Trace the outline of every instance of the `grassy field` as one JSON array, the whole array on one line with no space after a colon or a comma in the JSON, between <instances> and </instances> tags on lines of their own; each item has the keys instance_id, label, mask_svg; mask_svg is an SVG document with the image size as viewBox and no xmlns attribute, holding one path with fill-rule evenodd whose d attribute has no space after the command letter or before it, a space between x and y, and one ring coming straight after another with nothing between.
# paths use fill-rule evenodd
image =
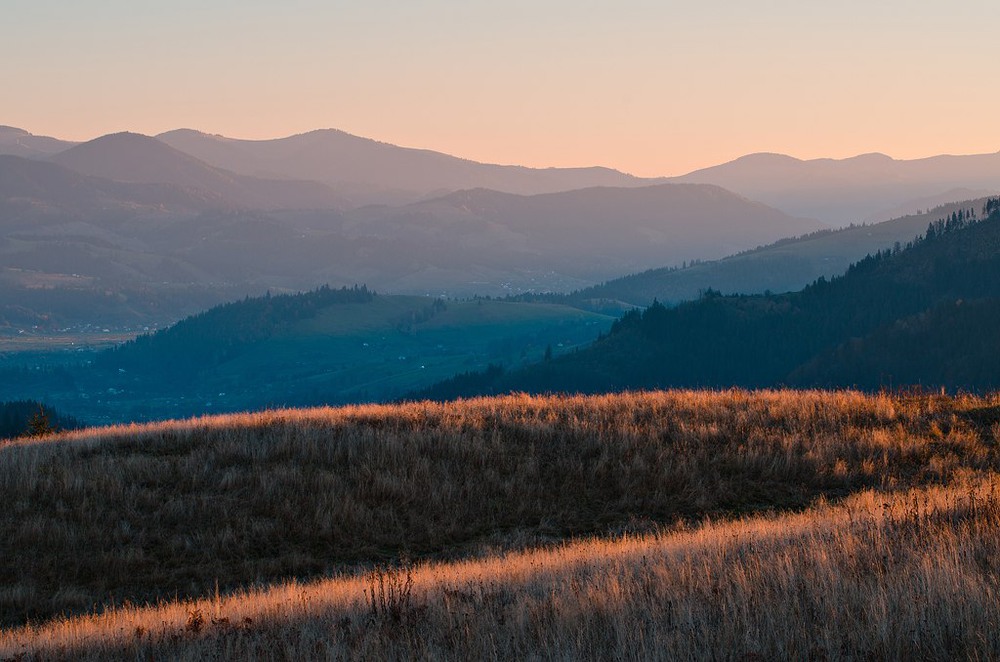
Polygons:
<instances>
[{"instance_id":1,"label":"grassy field","mask_svg":"<svg viewBox=\"0 0 1000 662\"><path fill-rule=\"evenodd\" d=\"M10 334L0 335L0 357L13 358L5 355L41 355L53 353L93 352L112 347L135 337L136 333L114 333L110 332L84 332L74 333L70 332L46 334Z\"/></svg>"},{"instance_id":2,"label":"grassy field","mask_svg":"<svg viewBox=\"0 0 1000 662\"><path fill-rule=\"evenodd\" d=\"M659 534L586 540L538 550L384 570L308 583L294 583L148 607L120 606L100 614L0 632L0 654L12 657L90 660L117 659L514 659L827 660L996 659L1000 652L1000 578L994 562L1000 552L1000 485L995 474L986 479L964 478L953 485L885 494L867 490L836 505L821 504L801 514L751 517Z\"/></svg>"},{"instance_id":3,"label":"grassy field","mask_svg":"<svg viewBox=\"0 0 1000 662\"><path fill-rule=\"evenodd\" d=\"M671 657L696 659L997 657L1000 575L992 561L1000 549L999 398L809 392L673 391L586 397L508 397L457 402L278 411L83 431L0 446L0 583L0 654L40 653L42 657L302 657L475 658Z\"/></svg>"}]
</instances>

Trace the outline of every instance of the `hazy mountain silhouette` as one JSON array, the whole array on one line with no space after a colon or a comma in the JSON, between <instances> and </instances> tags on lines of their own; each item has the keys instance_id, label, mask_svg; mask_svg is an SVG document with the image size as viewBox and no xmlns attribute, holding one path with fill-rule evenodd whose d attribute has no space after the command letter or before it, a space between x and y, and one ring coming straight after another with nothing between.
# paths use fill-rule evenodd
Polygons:
<instances>
[{"instance_id":1,"label":"hazy mountain silhouette","mask_svg":"<svg viewBox=\"0 0 1000 662\"><path fill-rule=\"evenodd\" d=\"M907 201L891 209L887 209L874 215L873 219L877 222L886 221L907 216L929 214L931 210L948 205L957 201L964 201L981 200L997 194L1000 190L1000 182L997 187L990 189L971 189L962 187L951 189L940 194L921 197Z\"/></svg>"},{"instance_id":2,"label":"hazy mountain silhouette","mask_svg":"<svg viewBox=\"0 0 1000 662\"><path fill-rule=\"evenodd\" d=\"M213 199L197 190L164 183L135 184L88 176L54 163L8 155L0 155L0 206L6 213L0 224L7 224L16 219L17 213L60 214L73 217L111 211L136 213L144 211L196 211L208 208L213 204Z\"/></svg>"},{"instance_id":3,"label":"hazy mountain silhouette","mask_svg":"<svg viewBox=\"0 0 1000 662\"><path fill-rule=\"evenodd\" d=\"M279 139L253 141L228 138L180 128L157 136L163 142L215 166L248 175L271 177L289 177L321 181L333 187L359 204L411 202L431 195L465 189L483 188L526 195L599 186L619 187L649 185L658 181L636 177L603 167L538 169L518 166L485 164L428 150L401 147L356 136L334 129L319 130Z\"/></svg>"},{"instance_id":4,"label":"hazy mountain silhouette","mask_svg":"<svg viewBox=\"0 0 1000 662\"><path fill-rule=\"evenodd\" d=\"M30 158L42 158L68 149L76 144L71 142L45 136L36 136L22 129L0 125L0 155L12 155Z\"/></svg>"},{"instance_id":5,"label":"hazy mountain silhouette","mask_svg":"<svg viewBox=\"0 0 1000 662\"><path fill-rule=\"evenodd\" d=\"M196 158L175 149L154 138L132 133L120 133L103 136L51 156L52 162L65 166L83 174L132 183L166 183L196 190L213 197L219 207L234 206L261 209L300 208L341 208L345 201L327 187L317 182L290 180L272 180L241 175L211 166Z\"/></svg>"},{"instance_id":6,"label":"hazy mountain silhouette","mask_svg":"<svg viewBox=\"0 0 1000 662\"><path fill-rule=\"evenodd\" d=\"M16 159L24 165L56 176L48 189L25 186L0 198L13 211L5 216L5 227L17 230L17 239L0 244L2 264L19 270L0 285L7 302L17 302L18 320L47 318L52 323L68 324L81 310L69 297L79 290L116 294L143 290L114 313L105 305L91 307L107 318L147 320L154 310L160 321L191 312L187 304L177 308L179 291L219 291L218 299L266 290L305 290L320 282L339 286L360 282L387 292L459 296L508 294L534 290L567 291L622 273L668 262L717 255L815 227L710 185L665 185L627 189L599 188L529 197L483 190L466 191L399 208L371 207L345 212L263 212L214 208L215 198L192 196L199 189L163 184L129 184L80 176L56 165ZM144 204L164 200L167 193L177 196L169 205ZM162 292L168 298L160 305L152 305ZM66 273L82 276L67 281Z\"/></svg>"},{"instance_id":7,"label":"hazy mountain silhouette","mask_svg":"<svg viewBox=\"0 0 1000 662\"><path fill-rule=\"evenodd\" d=\"M780 154L751 154L721 165L695 171L670 181L715 184L783 210L793 215L815 218L834 223L870 221L913 199L937 195L959 187L988 190L1000 189L1000 153L962 156L945 155L913 160L896 160L883 154L867 154L845 159L826 159L802 160Z\"/></svg>"},{"instance_id":8,"label":"hazy mountain silhouette","mask_svg":"<svg viewBox=\"0 0 1000 662\"><path fill-rule=\"evenodd\" d=\"M460 190L480 188L527 195L603 186L630 187L669 182L714 184L799 217L813 218L835 225L885 220L960 198L976 197L1000 189L1000 153L958 156L944 155L912 160L897 160L877 152L848 158L803 160L779 154L749 154L730 162L670 178L640 178L607 168L532 168L481 163L424 149L406 148L352 135L332 128L271 140L240 140L183 128L158 135L160 141L217 169L266 180L289 179L322 182L350 200L355 207L367 204L405 204ZM68 149L73 143L37 136L12 127L0 127L0 152L38 158ZM99 165L90 174L120 179L122 168L104 169ZM164 173L139 163L139 171L158 178ZM259 199L247 206L265 207L287 206L279 195L280 204L263 204ZM299 191L303 199L320 193ZM300 202L294 206L324 206Z\"/></svg>"},{"instance_id":9,"label":"hazy mountain silhouette","mask_svg":"<svg viewBox=\"0 0 1000 662\"><path fill-rule=\"evenodd\" d=\"M668 184L633 188L597 187L564 192L524 196L481 189L457 192L442 197L397 208L369 207L347 213L345 231L364 236L410 238L416 242L447 245L480 257L484 264L508 264L555 271L583 280L601 279L604 274L621 273L666 262L723 256L786 236L821 227L815 222L792 218L774 209L713 186Z\"/></svg>"},{"instance_id":10,"label":"hazy mountain silhouette","mask_svg":"<svg viewBox=\"0 0 1000 662\"><path fill-rule=\"evenodd\" d=\"M940 206L921 214L914 214L875 224L855 226L837 230L820 231L800 237L783 239L772 244L721 259L701 262L683 268L665 267L626 276L584 289L564 297L551 297L556 301L573 303L599 309L625 309L636 306L647 306L655 299L665 303L676 303L697 298L705 290L711 288L724 293L759 294L769 290L777 293L798 290L820 277L830 277L842 273L853 263L870 253L893 248L896 243L904 244L925 231L929 223L963 209L981 209L987 198L980 198Z\"/></svg>"}]
</instances>

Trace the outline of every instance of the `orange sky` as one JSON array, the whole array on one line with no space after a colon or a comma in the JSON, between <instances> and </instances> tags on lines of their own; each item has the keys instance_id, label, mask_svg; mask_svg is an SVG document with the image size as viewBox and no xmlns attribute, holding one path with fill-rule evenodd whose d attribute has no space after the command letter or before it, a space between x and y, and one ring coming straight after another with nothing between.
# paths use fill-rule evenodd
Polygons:
<instances>
[{"instance_id":1,"label":"orange sky","mask_svg":"<svg viewBox=\"0 0 1000 662\"><path fill-rule=\"evenodd\" d=\"M841 0L836 7L799 0L674 2L642 0L478 3L432 0L421 2L217 1L60 3L52 0L9 0L3 5L7 31L0 43L0 122L43 134L82 140L121 129L153 134L181 126L245 138L265 138L330 127L401 145L425 147L483 161L541 166L606 165L641 175L673 175L761 150L809 158L880 151L898 158L1000 151L1000 87L994 83L997 57L990 27L1000 24L1000 2L956 0L951 3Z\"/></svg>"}]
</instances>

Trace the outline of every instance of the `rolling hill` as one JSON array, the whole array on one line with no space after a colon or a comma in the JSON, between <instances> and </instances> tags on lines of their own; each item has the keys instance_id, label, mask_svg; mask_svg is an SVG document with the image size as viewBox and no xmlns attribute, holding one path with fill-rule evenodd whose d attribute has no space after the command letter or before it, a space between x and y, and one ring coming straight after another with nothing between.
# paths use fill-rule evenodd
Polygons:
<instances>
[{"instance_id":1,"label":"rolling hill","mask_svg":"<svg viewBox=\"0 0 1000 662\"><path fill-rule=\"evenodd\" d=\"M0 593L0 656L16 659L527 659L588 659L598 657L797 659L993 659L998 651L995 557L1000 549L1000 450L995 442L998 398L732 390L724 392L661 392L581 397L514 396L458 402L274 411L86 430L0 446L0 575L9 589Z\"/></svg>"}]
</instances>

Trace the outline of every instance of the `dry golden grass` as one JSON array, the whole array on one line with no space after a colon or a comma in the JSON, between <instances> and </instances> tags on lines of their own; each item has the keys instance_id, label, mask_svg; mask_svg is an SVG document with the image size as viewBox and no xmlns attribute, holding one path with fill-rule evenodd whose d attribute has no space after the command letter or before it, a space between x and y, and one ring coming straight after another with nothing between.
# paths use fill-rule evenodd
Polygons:
<instances>
[{"instance_id":1,"label":"dry golden grass","mask_svg":"<svg viewBox=\"0 0 1000 662\"><path fill-rule=\"evenodd\" d=\"M144 608L122 607L94 616L73 618L0 633L0 655L39 659L623 659L845 659L996 659L1000 654L1000 477L995 474L957 479L953 485L893 493L866 491L835 505L822 504L804 513L750 517L661 534L580 541L546 549L454 562L429 562L413 569L246 591L227 596Z\"/></svg>"},{"instance_id":2,"label":"dry golden grass","mask_svg":"<svg viewBox=\"0 0 1000 662\"><path fill-rule=\"evenodd\" d=\"M819 497L838 498L867 487L889 492L927 484L945 484L999 468L1000 398L901 397L819 392L672 391L585 397L513 396L445 404L424 403L270 412L81 431L38 441L23 440L0 448L0 620L9 626L116 604L204 596L269 582L342 573L403 556L441 561L499 550L514 551L579 536L648 532L706 516L732 517L764 511L802 509Z\"/></svg>"}]
</instances>

